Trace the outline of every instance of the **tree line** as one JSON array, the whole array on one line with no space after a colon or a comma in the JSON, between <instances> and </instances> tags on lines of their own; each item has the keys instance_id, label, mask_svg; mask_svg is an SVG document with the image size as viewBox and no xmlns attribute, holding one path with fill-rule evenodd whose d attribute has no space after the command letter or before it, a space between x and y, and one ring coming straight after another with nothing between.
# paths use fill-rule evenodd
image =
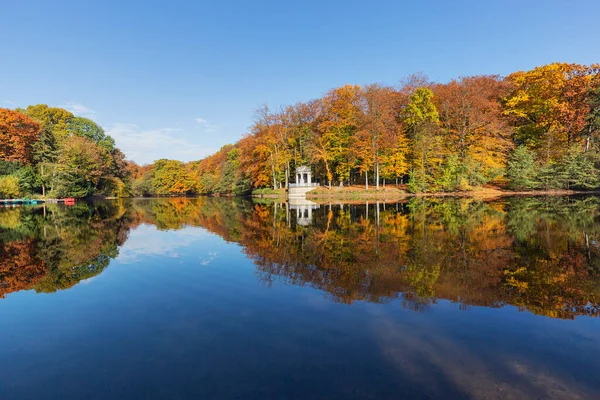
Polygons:
<instances>
[{"instance_id":1,"label":"tree line","mask_svg":"<svg viewBox=\"0 0 600 400\"><path fill-rule=\"evenodd\" d=\"M202 160L187 164L163 160L139 170L135 180L139 193L241 194L258 187L285 188L292 180L296 166L309 165L318 181L325 186L358 184L377 189L389 184L398 185L412 192L465 191L487 184L495 184L515 190L546 189L591 189L599 187L600 111L600 65L554 63L502 77L485 75L458 78L446 83L434 83L419 75L409 77L398 87L375 84L363 86L347 85L333 89L320 98L275 110L265 105L257 110L255 120L248 133L237 143L225 146L216 153ZM164 179L160 176L165 169L178 178Z\"/></svg>"},{"instance_id":2,"label":"tree line","mask_svg":"<svg viewBox=\"0 0 600 400\"><path fill-rule=\"evenodd\" d=\"M549 189L594 189L600 187L600 64L588 65L554 63L502 77L491 75L464 77L438 84L418 75L407 78L397 87L374 84L362 86L348 85L332 89L320 98L273 110L266 105L258 109L249 132L238 141L201 160L187 163L163 158L145 166L126 161L124 155L96 123L59 108L38 105L16 110L0 109L0 197L49 192L54 196L84 197L93 194L125 196L208 194L241 195L258 188L286 189L299 165L310 165L317 181L328 187L360 184L375 189L392 184L411 192L468 191L488 183L516 190Z\"/></svg>"}]
</instances>

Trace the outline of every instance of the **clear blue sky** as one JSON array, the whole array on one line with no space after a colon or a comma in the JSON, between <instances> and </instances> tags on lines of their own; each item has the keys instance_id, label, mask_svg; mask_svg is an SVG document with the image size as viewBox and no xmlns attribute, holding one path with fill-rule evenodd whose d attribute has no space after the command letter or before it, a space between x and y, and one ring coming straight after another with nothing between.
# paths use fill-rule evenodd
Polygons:
<instances>
[{"instance_id":1,"label":"clear blue sky","mask_svg":"<svg viewBox=\"0 0 600 400\"><path fill-rule=\"evenodd\" d=\"M0 28L0 107L14 107L40 103L70 108L77 114L94 118L109 132L130 158L142 164L161 157L189 160L202 158L227 143L236 142L251 124L255 108L264 103L276 107L321 96L330 88L345 84L385 83L393 85L412 73L422 72L437 82L475 74L504 74L555 61L584 63L600 62L600 0L381 1L157 1L87 1L3 1Z\"/></svg>"}]
</instances>

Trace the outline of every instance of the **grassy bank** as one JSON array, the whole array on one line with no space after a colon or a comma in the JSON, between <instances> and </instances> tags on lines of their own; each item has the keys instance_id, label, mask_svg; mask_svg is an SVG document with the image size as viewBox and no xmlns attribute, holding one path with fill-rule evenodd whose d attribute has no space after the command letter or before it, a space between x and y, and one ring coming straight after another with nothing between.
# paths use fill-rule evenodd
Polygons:
<instances>
[{"instance_id":1,"label":"grassy bank","mask_svg":"<svg viewBox=\"0 0 600 400\"><path fill-rule=\"evenodd\" d=\"M252 197L259 198L287 198L287 193L286 189L279 189L275 190L270 188L261 188L259 189L254 189L251 194Z\"/></svg>"},{"instance_id":2,"label":"grassy bank","mask_svg":"<svg viewBox=\"0 0 600 400\"><path fill-rule=\"evenodd\" d=\"M362 200L377 200L392 201L399 200L411 197L465 197L483 199L489 199L510 196L556 196L586 194L600 194L599 191L552 190L517 191L513 191L494 186L490 186L478 188L471 191L451 192L421 193L409 193L404 186L390 186L382 187L378 190L374 188L365 189L364 186L348 186L344 187L320 187L306 194L306 198L313 201L318 202L333 200L353 201Z\"/></svg>"}]
</instances>

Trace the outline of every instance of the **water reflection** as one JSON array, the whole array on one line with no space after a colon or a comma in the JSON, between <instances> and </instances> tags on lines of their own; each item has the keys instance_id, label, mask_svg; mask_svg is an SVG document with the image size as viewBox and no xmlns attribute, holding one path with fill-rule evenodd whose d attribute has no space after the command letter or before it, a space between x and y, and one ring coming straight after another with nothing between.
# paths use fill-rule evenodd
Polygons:
<instances>
[{"instance_id":1,"label":"water reflection","mask_svg":"<svg viewBox=\"0 0 600 400\"><path fill-rule=\"evenodd\" d=\"M462 309L472 306L499 307L513 305L524 311L555 318L571 319L578 315L597 316L599 312L600 274L599 200L595 197L575 198L513 198L505 201L485 202L466 199L417 199L395 204L377 202L349 205L294 205L208 198L117 201L92 204L79 203L74 207L52 206L0 210L0 296L26 289L48 292L69 288L102 272L127 240L129 230L143 224L155 225L159 230L177 230L188 226L203 227L228 241L240 243L245 253L256 265L259 279L267 284L279 281L295 285L308 285L323 291L334 301L345 303L364 301L379 303L399 298L403 307L417 311L427 311L439 299L449 299ZM157 252L160 246L149 244Z\"/></svg>"}]
</instances>

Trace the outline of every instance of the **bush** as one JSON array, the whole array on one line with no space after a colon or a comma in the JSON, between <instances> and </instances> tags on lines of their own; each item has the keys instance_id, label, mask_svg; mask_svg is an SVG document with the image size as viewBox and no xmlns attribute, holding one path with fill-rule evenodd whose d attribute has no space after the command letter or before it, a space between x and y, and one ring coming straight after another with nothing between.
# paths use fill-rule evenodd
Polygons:
<instances>
[{"instance_id":1,"label":"bush","mask_svg":"<svg viewBox=\"0 0 600 400\"><path fill-rule=\"evenodd\" d=\"M20 194L19 178L15 176L11 175L7 175L5 176L0 176L0 197L5 199L18 197Z\"/></svg>"}]
</instances>

